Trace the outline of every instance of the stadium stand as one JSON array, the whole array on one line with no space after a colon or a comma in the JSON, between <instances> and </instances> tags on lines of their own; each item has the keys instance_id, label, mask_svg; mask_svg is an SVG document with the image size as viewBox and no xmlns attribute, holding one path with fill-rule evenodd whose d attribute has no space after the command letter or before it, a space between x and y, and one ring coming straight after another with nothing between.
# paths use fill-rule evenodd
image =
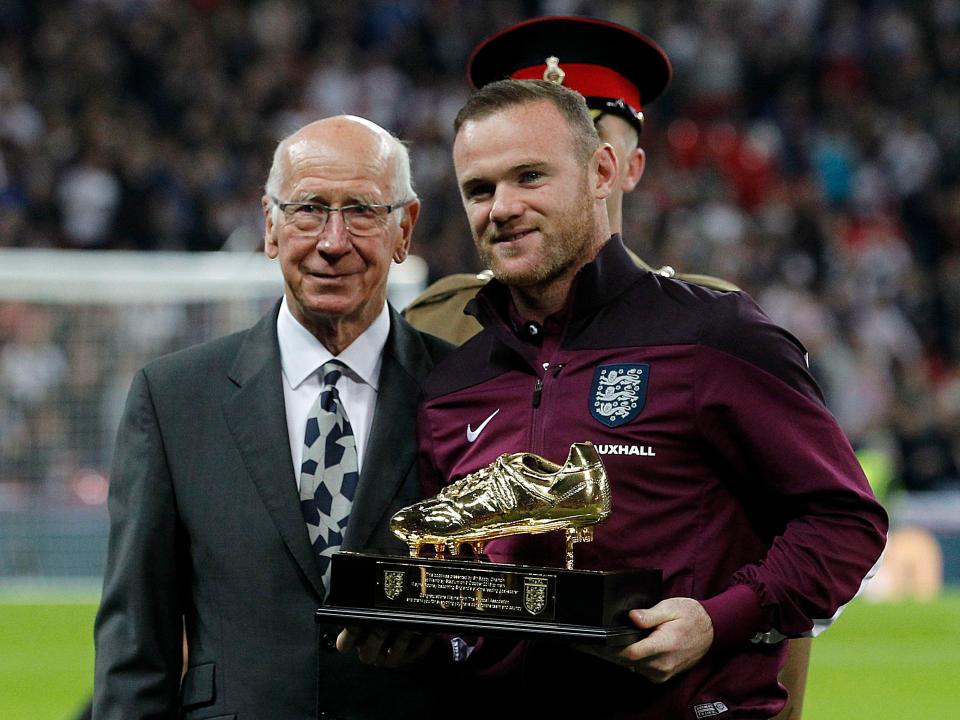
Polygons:
<instances>
[{"instance_id":1,"label":"stadium stand","mask_svg":"<svg viewBox=\"0 0 960 720\"><path fill-rule=\"evenodd\" d=\"M108 251L250 251L260 244L262 171L278 137L307 119L342 112L365 115L410 141L416 186L425 203L413 250L427 261L430 280L452 272L478 271L449 162L452 117L468 92L463 70L475 42L506 25L542 13L585 13L635 27L660 41L674 62L674 82L648 117L643 138L649 166L639 190L626 198L624 235L628 245L654 264L726 277L755 296L773 319L791 329L809 348L812 369L852 443L891 481L878 493L950 499L960 491L960 2L796 2L792 0L640 3L595 0L302 3L285 0L233 3L216 0L38 2L11 0L0 5L0 247ZM133 363L193 339L201 309L144 310L134 328L117 318L107 338L108 310L82 303L71 309L8 299L0 300L0 512L25 511L45 498L71 495L70 482L86 467L103 476L116 399ZM946 578L960 576L957 553L944 552ZM2 560L11 542L0 536L0 573L17 572ZM928 528L942 538L960 537L958 526ZM118 336L137 352L117 354Z\"/></svg>"}]
</instances>

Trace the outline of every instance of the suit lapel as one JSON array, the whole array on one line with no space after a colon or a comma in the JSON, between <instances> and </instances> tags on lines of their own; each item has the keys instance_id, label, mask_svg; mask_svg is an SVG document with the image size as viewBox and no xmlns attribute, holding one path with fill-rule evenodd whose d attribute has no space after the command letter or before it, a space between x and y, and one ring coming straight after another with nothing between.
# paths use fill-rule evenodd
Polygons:
<instances>
[{"instance_id":1,"label":"suit lapel","mask_svg":"<svg viewBox=\"0 0 960 720\"><path fill-rule=\"evenodd\" d=\"M416 454L415 419L421 384L430 368L430 363L418 335L391 306L391 329L385 349L379 381L378 397L357 493L352 510L343 548L347 550L360 550L366 545L377 523L387 511L415 460Z\"/></svg>"},{"instance_id":2,"label":"suit lapel","mask_svg":"<svg viewBox=\"0 0 960 720\"><path fill-rule=\"evenodd\" d=\"M276 329L278 305L250 330L229 373L229 377L237 386L237 392L222 403L225 419L243 460L264 504L287 548L319 595L323 595L323 585L301 512L298 492L291 462Z\"/></svg>"}]
</instances>

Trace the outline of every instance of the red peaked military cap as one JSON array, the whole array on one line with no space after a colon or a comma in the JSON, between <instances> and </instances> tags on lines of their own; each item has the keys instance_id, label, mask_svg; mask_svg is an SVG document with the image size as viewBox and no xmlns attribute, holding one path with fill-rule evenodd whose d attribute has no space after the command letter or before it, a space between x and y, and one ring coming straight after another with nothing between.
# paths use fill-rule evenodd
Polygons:
<instances>
[{"instance_id":1,"label":"red peaked military cap","mask_svg":"<svg viewBox=\"0 0 960 720\"><path fill-rule=\"evenodd\" d=\"M467 66L468 78L474 89L501 79L556 79L562 74L561 84L582 93L594 114L609 113L620 115L640 131L642 127L642 109L664 91L671 77L672 69L666 54L656 43L638 32L617 24L592 18L568 16L548 16L525 21L494 34L483 41L474 49ZM561 72L548 77L548 58L557 58L554 64Z\"/></svg>"}]
</instances>

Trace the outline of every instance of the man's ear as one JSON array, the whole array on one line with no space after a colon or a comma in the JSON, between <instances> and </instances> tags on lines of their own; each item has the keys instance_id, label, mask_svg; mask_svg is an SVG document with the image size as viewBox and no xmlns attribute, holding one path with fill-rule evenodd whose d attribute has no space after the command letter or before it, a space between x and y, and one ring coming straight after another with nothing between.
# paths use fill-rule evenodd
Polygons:
<instances>
[{"instance_id":1,"label":"man's ear","mask_svg":"<svg viewBox=\"0 0 960 720\"><path fill-rule=\"evenodd\" d=\"M402 263L408 255L412 239L412 234L420 213L421 205L419 199L415 199L400 211L401 215L400 221L401 235L394 250L393 258L395 262Z\"/></svg>"},{"instance_id":2,"label":"man's ear","mask_svg":"<svg viewBox=\"0 0 960 720\"><path fill-rule=\"evenodd\" d=\"M626 160L626 171L624 174L621 186L621 190L625 193L631 192L636 187L643 175L645 168L645 154L642 148L638 147L628 153Z\"/></svg>"},{"instance_id":3,"label":"man's ear","mask_svg":"<svg viewBox=\"0 0 960 720\"><path fill-rule=\"evenodd\" d=\"M274 206L269 196L265 195L262 198L262 205L265 222L264 237L264 252L267 257L274 260L279 255L279 249L276 236L277 234L277 228L275 222L275 217Z\"/></svg>"},{"instance_id":4,"label":"man's ear","mask_svg":"<svg viewBox=\"0 0 960 720\"><path fill-rule=\"evenodd\" d=\"M609 143L602 143L595 152L591 161L591 166L595 168L596 176L596 181L594 185L594 194L597 199L606 199L612 192L618 180L618 168L617 159L612 147Z\"/></svg>"}]
</instances>

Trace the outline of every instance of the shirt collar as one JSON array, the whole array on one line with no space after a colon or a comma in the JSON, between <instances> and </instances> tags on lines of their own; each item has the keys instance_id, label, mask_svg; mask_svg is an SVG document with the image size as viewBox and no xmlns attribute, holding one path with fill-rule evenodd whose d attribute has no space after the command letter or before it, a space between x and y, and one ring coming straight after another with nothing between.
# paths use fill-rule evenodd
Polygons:
<instances>
[{"instance_id":1,"label":"shirt collar","mask_svg":"<svg viewBox=\"0 0 960 720\"><path fill-rule=\"evenodd\" d=\"M291 388L296 389L323 364L334 357L326 347L293 316L284 296L277 319L277 331L283 375ZM377 391L383 350L390 330L390 315L386 302L379 315L337 358L347 365L354 375Z\"/></svg>"}]
</instances>

